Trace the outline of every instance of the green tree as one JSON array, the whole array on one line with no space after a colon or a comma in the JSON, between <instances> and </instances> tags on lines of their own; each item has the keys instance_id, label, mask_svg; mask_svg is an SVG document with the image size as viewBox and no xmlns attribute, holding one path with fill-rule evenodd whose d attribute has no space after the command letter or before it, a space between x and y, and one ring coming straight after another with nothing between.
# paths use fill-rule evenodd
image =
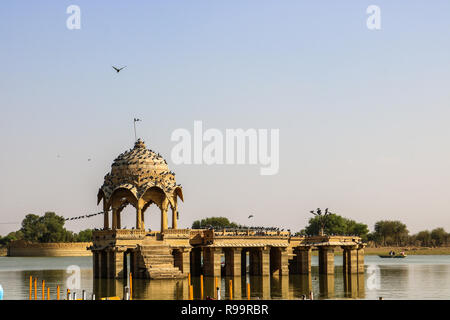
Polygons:
<instances>
[{"instance_id":1,"label":"green tree","mask_svg":"<svg viewBox=\"0 0 450 320\"><path fill-rule=\"evenodd\" d=\"M49 243L50 242L64 242L73 241L73 232L67 231L64 227L65 219L61 216L56 215L54 212L46 212L42 217L32 214L27 215L22 222L22 227L20 230L23 235L23 239L28 241L35 242Z\"/></svg>"},{"instance_id":2,"label":"green tree","mask_svg":"<svg viewBox=\"0 0 450 320\"><path fill-rule=\"evenodd\" d=\"M12 232L5 236L6 237L1 237L0 235L0 245L4 245L3 246L8 244L12 241L23 239L23 234L19 231L15 231L17 232Z\"/></svg>"},{"instance_id":3,"label":"green tree","mask_svg":"<svg viewBox=\"0 0 450 320\"><path fill-rule=\"evenodd\" d=\"M40 221L44 228L43 233L39 241L44 243L57 242L62 242L66 240L67 234L66 236L67 231L64 227L65 220L62 216L58 216L53 212L46 212L43 217L40 217Z\"/></svg>"},{"instance_id":4,"label":"green tree","mask_svg":"<svg viewBox=\"0 0 450 320\"><path fill-rule=\"evenodd\" d=\"M367 240L367 236L369 232L368 226L362 223L359 223L353 220L345 218L339 215L335 214L331 214L327 217L327 221L324 230L325 234L348 235L356 235L362 237L365 242ZM318 235L320 231L321 226L320 217L316 216L309 220L309 224L304 229L299 232L300 235Z\"/></svg>"},{"instance_id":5,"label":"green tree","mask_svg":"<svg viewBox=\"0 0 450 320\"><path fill-rule=\"evenodd\" d=\"M30 214L26 215L22 222L22 228L19 230L21 231L23 235L23 239L29 241L34 242L38 242L38 240L42 235L43 231L43 227L41 223L40 222L40 217L37 215L33 214Z\"/></svg>"},{"instance_id":6,"label":"green tree","mask_svg":"<svg viewBox=\"0 0 450 320\"><path fill-rule=\"evenodd\" d=\"M426 230L418 232L415 236L415 239L420 242L420 245L423 246L429 246L432 244L432 240L431 233L427 230Z\"/></svg>"},{"instance_id":7,"label":"green tree","mask_svg":"<svg viewBox=\"0 0 450 320\"><path fill-rule=\"evenodd\" d=\"M210 217L200 220L198 220L194 221L192 225L192 229L200 229L208 227L213 227L214 229L227 228L236 228L240 226L234 222L230 222L228 218L222 217Z\"/></svg>"},{"instance_id":8,"label":"green tree","mask_svg":"<svg viewBox=\"0 0 450 320\"><path fill-rule=\"evenodd\" d=\"M441 246L448 243L447 242L448 235L443 228L436 228L431 231L430 236L436 246Z\"/></svg>"},{"instance_id":9,"label":"green tree","mask_svg":"<svg viewBox=\"0 0 450 320\"><path fill-rule=\"evenodd\" d=\"M91 229L81 230L76 236L75 239L76 242L91 242L92 240L92 236L93 230Z\"/></svg>"},{"instance_id":10,"label":"green tree","mask_svg":"<svg viewBox=\"0 0 450 320\"><path fill-rule=\"evenodd\" d=\"M385 220L376 222L375 227L375 238L381 239L383 245L400 245L406 241L408 237L409 232L407 229L406 225L399 221L393 221Z\"/></svg>"}]
</instances>

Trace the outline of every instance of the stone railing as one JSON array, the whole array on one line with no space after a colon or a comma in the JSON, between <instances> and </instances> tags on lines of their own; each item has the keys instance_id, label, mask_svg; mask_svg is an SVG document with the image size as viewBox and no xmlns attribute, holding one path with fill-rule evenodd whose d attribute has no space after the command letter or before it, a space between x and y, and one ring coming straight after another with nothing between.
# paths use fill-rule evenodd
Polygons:
<instances>
[{"instance_id":1,"label":"stone railing","mask_svg":"<svg viewBox=\"0 0 450 320\"><path fill-rule=\"evenodd\" d=\"M218 231L214 231L214 235L217 237L240 237L238 236L245 237L280 237L287 238L291 236L290 232L284 231L263 231L255 230L249 229L251 230L239 229L234 230L230 229L225 229Z\"/></svg>"},{"instance_id":2,"label":"stone railing","mask_svg":"<svg viewBox=\"0 0 450 320\"><path fill-rule=\"evenodd\" d=\"M11 242L8 246L8 256L76 256L90 256L93 254L86 248L93 244L90 242L83 242L61 243L33 243L21 240Z\"/></svg>"},{"instance_id":3,"label":"stone railing","mask_svg":"<svg viewBox=\"0 0 450 320\"><path fill-rule=\"evenodd\" d=\"M357 236L348 236L330 235L326 235L322 236L316 235L318 236L307 236L291 237L290 241L292 245L307 246L349 246L362 245L362 239Z\"/></svg>"},{"instance_id":4,"label":"stone railing","mask_svg":"<svg viewBox=\"0 0 450 320\"><path fill-rule=\"evenodd\" d=\"M141 239L145 238L145 237L148 232L149 231L137 229L117 229L115 230L102 230L94 231L93 233L93 237L94 241L102 240L107 239L117 239L126 240Z\"/></svg>"},{"instance_id":5,"label":"stone railing","mask_svg":"<svg viewBox=\"0 0 450 320\"><path fill-rule=\"evenodd\" d=\"M189 239L190 237L190 230L188 229L165 229L163 233L163 238L167 239L182 238Z\"/></svg>"}]
</instances>

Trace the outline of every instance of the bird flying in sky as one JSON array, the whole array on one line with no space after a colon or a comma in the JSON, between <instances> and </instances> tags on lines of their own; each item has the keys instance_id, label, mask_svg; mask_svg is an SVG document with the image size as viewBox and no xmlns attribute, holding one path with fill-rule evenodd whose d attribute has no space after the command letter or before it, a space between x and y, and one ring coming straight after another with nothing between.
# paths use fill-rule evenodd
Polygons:
<instances>
[{"instance_id":1,"label":"bird flying in sky","mask_svg":"<svg viewBox=\"0 0 450 320\"><path fill-rule=\"evenodd\" d=\"M249 215L248 218L252 218L253 216L254 215Z\"/></svg>"},{"instance_id":2,"label":"bird flying in sky","mask_svg":"<svg viewBox=\"0 0 450 320\"><path fill-rule=\"evenodd\" d=\"M116 70L117 74L118 73L123 69L127 66L121 67L123 68L118 68L114 66L111 67L115 70Z\"/></svg>"}]
</instances>

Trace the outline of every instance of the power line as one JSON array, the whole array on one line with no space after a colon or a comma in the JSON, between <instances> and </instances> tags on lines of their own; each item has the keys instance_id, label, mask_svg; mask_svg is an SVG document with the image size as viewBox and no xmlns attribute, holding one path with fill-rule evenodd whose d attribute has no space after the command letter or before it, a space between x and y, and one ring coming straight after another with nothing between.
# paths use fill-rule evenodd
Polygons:
<instances>
[{"instance_id":1,"label":"power line","mask_svg":"<svg viewBox=\"0 0 450 320\"><path fill-rule=\"evenodd\" d=\"M92 218L92 217L100 215L106 213L103 211L95 213L83 215L74 217L66 218L64 218L65 221L69 221L83 219ZM20 224L23 222L0 222L0 224ZM109 209L108 211L110 211Z\"/></svg>"},{"instance_id":2,"label":"power line","mask_svg":"<svg viewBox=\"0 0 450 320\"><path fill-rule=\"evenodd\" d=\"M93 217L98 215L103 214L106 212L102 211L101 212L90 214L74 217L69 218L65 218L65 221L74 220L84 219Z\"/></svg>"}]
</instances>

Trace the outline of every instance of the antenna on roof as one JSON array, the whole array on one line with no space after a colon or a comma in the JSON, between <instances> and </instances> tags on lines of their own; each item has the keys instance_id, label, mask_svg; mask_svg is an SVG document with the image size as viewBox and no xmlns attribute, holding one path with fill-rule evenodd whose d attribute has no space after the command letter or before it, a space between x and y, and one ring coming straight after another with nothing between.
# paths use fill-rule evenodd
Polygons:
<instances>
[{"instance_id":1,"label":"antenna on roof","mask_svg":"<svg viewBox=\"0 0 450 320\"><path fill-rule=\"evenodd\" d=\"M134 127L135 139L135 143L137 140L136 126L136 122L141 121L143 121L137 118L134 118Z\"/></svg>"}]
</instances>

